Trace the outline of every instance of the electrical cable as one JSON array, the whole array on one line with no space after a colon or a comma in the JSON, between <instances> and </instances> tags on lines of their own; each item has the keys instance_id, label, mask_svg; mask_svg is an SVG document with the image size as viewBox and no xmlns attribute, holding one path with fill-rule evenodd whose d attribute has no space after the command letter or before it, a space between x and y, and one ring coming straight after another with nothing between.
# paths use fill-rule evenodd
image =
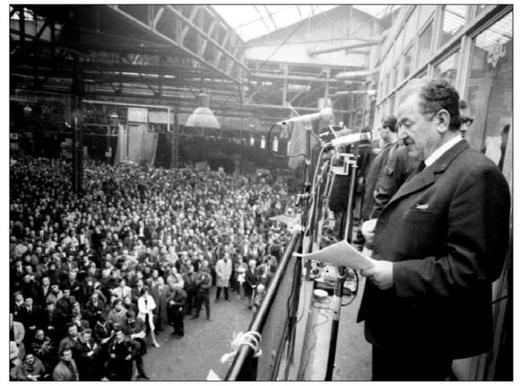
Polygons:
<instances>
[{"instance_id":1,"label":"electrical cable","mask_svg":"<svg viewBox=\"0 0 520 386\"><path fill-rule=\"evenodd\" d=\"M353 270L355 277L355 281L356 285L354 290L351 290L351 291L353 295L346 303L340 303L341 308L342 307L350 305L356 298L358 293L359 285L359 276L356 270Z\"/></svg>"},{"instance_id":2,"label":"electrical cable","mask_svg":"<svg viewBox=\"0 0 520 386\"><path fill-rule=\"evenodd\" d=\"M307 352L309 353L313 350L316 345L317 341L317 336L316 331L317 327L318 327L329 322L331 319L329 315L325 314L322 310L328 308L322 307L315 307L318 309L318 313L326 318L325 319L325 320L319 323L316 323L312 328L311 332L313 336L313 341L312 345L308 348ZM309 354L306 359L306 363L305 364L304 369L307 368L309 362L310 356Z\"/></svg>"}]
</instances>

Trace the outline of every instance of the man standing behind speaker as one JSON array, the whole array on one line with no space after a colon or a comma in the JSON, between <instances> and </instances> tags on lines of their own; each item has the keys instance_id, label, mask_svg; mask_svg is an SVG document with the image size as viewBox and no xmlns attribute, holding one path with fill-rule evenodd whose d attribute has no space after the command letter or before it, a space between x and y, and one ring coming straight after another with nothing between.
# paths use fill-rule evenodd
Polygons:
<instances>
[{"instance_id":1,"label":"man standing behind speaker","mask_svg":"<svg viewBox=\"0 0 520 386\"><path fill-rule=\"evenodd\" d=\"M445 81L422 80L409 87L399 108L398 120L410 146L424 161L384 207L377 221L373 243L375 265L361 273L368 278L359 312L358 321L365 321L365 337L372 345L373 359L372 364L373 380L416 381L445 380L450 373L452 360L476 355L490 350L492 339L492 282L500 276L507 251L509 235L510 197L508 184L496 166L481 153L470 148L460 134L459 96L455 89Z\"/></svg>"},{"instance_id":2,"label":"man standing behind speaker","mask_svg":"<svg viewBox=\"0 0 520 386\"><path fill-rule=\"evenodd\" d=\"M379 153L370 164L367 174L365 186L365 192L362 211L362 219L365 220L370 219L374 203L374 192L377 184L390 156L396 148L397 136L396 117L390 115L383 120L380 128L378 129L380 136L381 151Z\"/></svg>"}]
</instances>

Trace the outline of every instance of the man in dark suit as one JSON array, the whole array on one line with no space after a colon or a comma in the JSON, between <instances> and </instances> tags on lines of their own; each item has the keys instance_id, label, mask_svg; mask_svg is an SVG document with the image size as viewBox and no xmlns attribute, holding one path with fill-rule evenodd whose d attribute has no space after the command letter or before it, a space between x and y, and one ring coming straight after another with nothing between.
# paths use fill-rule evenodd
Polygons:
<instances>
[{"instance_id":1,"label":"man in dark suit","mask_svg":"<svg viewBox=\"0 0 520 386\"><path fill-rule=\"evenodd\" d=\"M39 306L35 305L32 298L28 297L25 300L25 304L21 311L20 320L23 324L27 333L25 337L26 339L26 344L30 344L31 341L34 336L36 329L40 326L41 320L41 310Z\"/></svg>"},{"instance_id":2,"label":"man in dark suit","mask_svg":"<svg viewBox=\"0 0 520 386\"><path fill-rule=\"evenodd\" d=\"M510 196L508 184L496 166L482 154L470 148L460 135L459 97L454 88L444 81L429 80L413 84L404 96L398 115L399 123L407 136L410 149L419 153L424 162L401 187L384 208L378 218L373 241L375 265L361 273L368 278L357 321L365 320L365 335L373 349L373 380L443 380L449 375L452 360L476 355L490 350L492 338L491 284L500 276L508 246L510 207Z\"/></svg>"},{"instance_id":3,"label":"man in dark suit","mask_svg":"<svg viewBox=\"0 0 520 386\"><path fill-rule=\"evenodd\" d=\"M363 200L362 217L364 219L369 219L374 205L374 191L381 174L390 156L396 148L397 138L397 129L396 125L397 121L396 117L390 115L383 120L380 128L378 129L380 133L382 147L380 152L377 154L368 167L365 184L365 195Z\"/></svg>"}]
</instances>

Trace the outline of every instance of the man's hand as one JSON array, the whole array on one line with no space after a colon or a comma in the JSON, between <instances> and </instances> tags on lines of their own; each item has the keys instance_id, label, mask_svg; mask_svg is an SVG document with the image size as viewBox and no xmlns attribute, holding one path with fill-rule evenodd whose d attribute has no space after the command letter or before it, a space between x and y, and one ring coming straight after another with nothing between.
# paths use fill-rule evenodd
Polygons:
<instances>
[{"instance_id":1,"label":"man's hand","mask_svg":"<svg viewBox=\"0 0 520 386\"><path fill-rule=\"evenodd\" d=\"M371 245L373 242L374 235L377 222L377 219L372 219L364 222L363 223L361 228L361 232L366 241L367 244Z\"/></svg>"},{"instance_id":2,"label":"man's hand","mask_svg":"<svg viewBox=\"0 0 520 386\"><path fill-rule=\"evenodd\" d=\"M366 277L374 283L379 289L384 290L389 289L393 287L393 263L388 261L382 261L376 260L373 267L366 269L362 270L361 274Z\"/></svg>"}]
</instances>

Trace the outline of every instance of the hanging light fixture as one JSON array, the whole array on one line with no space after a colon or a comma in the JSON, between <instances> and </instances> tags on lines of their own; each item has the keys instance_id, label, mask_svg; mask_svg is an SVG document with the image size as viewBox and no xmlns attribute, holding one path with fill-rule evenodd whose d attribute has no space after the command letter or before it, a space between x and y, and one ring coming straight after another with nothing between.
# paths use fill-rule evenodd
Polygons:
<instances>
[{"instance_id":1,"label":"hanging light fixture","mask_svg":"<svg viewBox=\"0 0 520 386\"><path fill-rule=\"evenodd\" d=\"M198 106L194 111L189 117L186 122L185 126L190 127L202 127L207 128L220 129L220 125L218 121L209 107L209 95L202 91L197 97Z\"/></svg>"}]
</instances>

